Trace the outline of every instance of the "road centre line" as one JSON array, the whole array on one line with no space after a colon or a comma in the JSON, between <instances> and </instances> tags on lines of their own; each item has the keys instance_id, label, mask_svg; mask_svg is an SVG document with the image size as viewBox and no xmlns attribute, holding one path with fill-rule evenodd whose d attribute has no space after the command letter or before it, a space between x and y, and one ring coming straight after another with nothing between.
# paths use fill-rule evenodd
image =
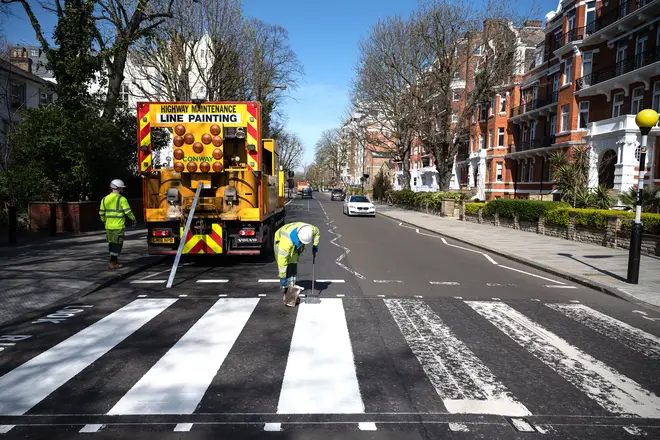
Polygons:
<instances>
[{"instance_id":1,"label":"road centre line","mask_svg":"<svg viewBox=\"0 0 660 440\"><path fill-rule=\"evenodd\" d=\"M548 281L558 284L564 285L565 283L551 279L538 275L534 274L510 267L502 265L498 265L499 267L510 270L525 274L534 277Z\"/></svg>"},{"instance_id":2,"label":"road centre line","mask_svg":"<svg viewBox=\"0 0 660 440\"><path fill-rule=\"evenodd\" d=\"M577 287L576 286L564 285L544 285L544 287L549 288L569 289L577 289Z\"/></svg>"},{"instance_id":3,"label":"road centre line","mask_svg":"<svg viewBox=\"0 0 660 440\"><path fill-rule=\"evenodd\" d=\"M372 280L376 283L394 283L403 284L403 281L399 280Z\"/></svg>"},{"instance_id":4,"label":"road centre line","mask_svg":"<svg viewBox=\"0 0 660 440\"><path fill-rule=\"evenodd\" d=\"M84 426L79 431L79 433L93 433L97 432L102 429L104 425L102 424L87 424Z\"/></svg>"},{"instance_id":5,"label":"road centre line","mask_svg":"<svg viewBox=\"0 0 660 440\"><path fill-rule=\"evenodd\" d=\"M131 281L131 284L159 284L167 282L167 280L150 280L140 279L142 280L137 280Z\"/></svg>"},{"instance_id":6,"label":"road centre line","mask_svg":"<svg viewBox=\"0 0 660 440\"><path fill-rule=\"evenodd\" d=\"M205 280L198 280L195 282L200 283L226 283L230 281L227 279L207 279Z\"/></svg>"},{"instance_id":7,"label":"road centre line","mask_svg":"<svg viewBox=\"0 0 660 440\"><path fill-rule=\"evenodd\" d=\"M429 281L430 284L435 285L459 285L461 284L457 282L443 281Z\"/></svg>"}]
</instances>

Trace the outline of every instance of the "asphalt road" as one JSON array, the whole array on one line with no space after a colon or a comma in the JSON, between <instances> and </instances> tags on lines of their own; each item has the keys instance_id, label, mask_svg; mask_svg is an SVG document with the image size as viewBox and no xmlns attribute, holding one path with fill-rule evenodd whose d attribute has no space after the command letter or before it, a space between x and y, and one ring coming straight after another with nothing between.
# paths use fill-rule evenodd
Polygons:
<instances>
[{"instance_id":1,"label":"asphalt road","mask_svg":"<svg viewBox=\"0 0 660 440\"><path fill-rule=\"evenodd\" d=\"M0 438L59 439L79 437L149 439L271 438L276 439L595 439L660 438L660 316L654 312L524 266L382 217L353 219L342 214L341 202L331 202L325 194L315 193L312 200L293 199L287 206L287 221L304 220L319 226L322 236L315 269L315 297L305 297L297 309L285 308L278 290L277 269L272 259L184 259L171 290L165 287L170 268L167 263L84 298L83 302L45 312L43 318L0 329ZM298 282L310 296L312 269L310 254L302 257Z\"/></svg>"}]
</instances>

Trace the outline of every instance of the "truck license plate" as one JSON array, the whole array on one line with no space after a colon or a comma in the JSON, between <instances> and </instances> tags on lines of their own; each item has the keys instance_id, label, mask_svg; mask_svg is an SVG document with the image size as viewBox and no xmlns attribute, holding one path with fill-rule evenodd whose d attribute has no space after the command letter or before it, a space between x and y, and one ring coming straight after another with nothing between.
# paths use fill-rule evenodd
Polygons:
<instances>
[{"instance_id":1,"label":"truck license plate","mask_svg":"<svg viewBox=\"0 0 660 440\"><path fill-rule=\"evenodd\" d=\"M168 243L173 244L175 241L174 237L170 237L168 238L152 238L152 243Z\"/></svg>"}]
</instances>

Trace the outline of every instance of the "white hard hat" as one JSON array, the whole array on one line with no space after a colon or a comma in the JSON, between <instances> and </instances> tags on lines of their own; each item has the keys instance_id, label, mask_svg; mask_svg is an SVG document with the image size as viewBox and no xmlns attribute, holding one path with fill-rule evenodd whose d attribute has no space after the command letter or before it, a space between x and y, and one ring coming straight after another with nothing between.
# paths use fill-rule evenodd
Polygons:
<instances>
[{"instance_id":1,"label":"white hard hat","mask_svg":"<svg viewBox=\"0 0 660 440\"><path fill-rule=\"evenodd\" d=\"M116 189L125 188L125 185L123 181L119 179L114 179L110 184L111 189Z\"/></svg>"},{"instance_id":2,"label":"white hard hat","mask_svg":"<svg viewBox=\"0 0 660 440\"><path fill-rule=\"evenodd\" d=\"M306 244L308 244L312 242L313 234L311 226L307 225L303 225L298 231L297 235L301 243Z\"/></svg>"}]
</instances>

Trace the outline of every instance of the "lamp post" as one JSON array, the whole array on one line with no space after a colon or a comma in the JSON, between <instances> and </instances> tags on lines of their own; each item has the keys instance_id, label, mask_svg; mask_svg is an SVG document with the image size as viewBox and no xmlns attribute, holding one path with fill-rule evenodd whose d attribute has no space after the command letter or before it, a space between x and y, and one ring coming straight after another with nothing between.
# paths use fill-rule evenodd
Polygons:
<instances>
[{"instance_id":1,"label":"lamp post","mask_svg":"<svg viewBox=\"0 0 660 440\"><path fill-rule=\"evenodd\" d=\"M627 278L627 282L631 284L638 284L643 228L641 221L643 182L644 176L648 134L657 123L659 118L658 113L653 110L647 109L639 112L636 116L635 122L640 129L642 137L641 142L641 149L639 161L638 188L635 209L635 218L631 232Z\"/></svg>"}]
</instances>

